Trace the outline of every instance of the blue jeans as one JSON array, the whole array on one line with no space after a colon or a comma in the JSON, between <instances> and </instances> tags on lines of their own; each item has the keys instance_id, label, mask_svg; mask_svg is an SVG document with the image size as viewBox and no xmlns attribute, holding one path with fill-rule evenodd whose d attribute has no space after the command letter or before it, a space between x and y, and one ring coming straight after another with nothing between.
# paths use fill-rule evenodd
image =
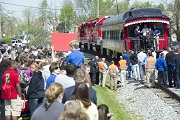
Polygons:
<instances>
[{"instance_id":1,"label":"blue jeans","mask_svg":"<svg viewBox=\"0 0 180 120\"><path fill-rule=\"evenodd\" d=\"M34 60L38 59L38 56L34 56Z\"/></svg>"},{"instance_id":2,"label":"blue jeans","mask_svg":"<svg viewBox=\"0 0 180 120\"><path fill-rule=\"evenodd\" d=\"M29 99L30 109L30 110L31 116L35 110L43 103L43 99L45 98L42 98L38 99Z\"/></svg>"},{"instance_id":3,"label":"blue jeans","mask_svg":"<svg viewBox=\"0 0 180 120\"><path fill-rule=\"evenodd\" d=\"M167 86L167 78L166 71L158 71L158 84L162 84L162 82L164 86Z\"/></svg>"},{"instance_id":4,"label":"blue jeans","mask_svg":"<svg viewBox=\"0 0 180 120\"><path fill-rule=\"evenodd\" d=\"M128 64L128 69L127 67L128 74L128 78L131 78L133 73L132 68L132 63Z\"/></svg>"},{"instance_id":5,"label":"blue jeans","mask_svg":"<svg viewBox=\"0 0 180 120\"><path fill-rule=\"evenodd\" d=\"M145 80L145 76L144 78L145 74L145 65L143 63L139 63L139 67L140 77L141 80Z\"/></svg>"}]
</instances>

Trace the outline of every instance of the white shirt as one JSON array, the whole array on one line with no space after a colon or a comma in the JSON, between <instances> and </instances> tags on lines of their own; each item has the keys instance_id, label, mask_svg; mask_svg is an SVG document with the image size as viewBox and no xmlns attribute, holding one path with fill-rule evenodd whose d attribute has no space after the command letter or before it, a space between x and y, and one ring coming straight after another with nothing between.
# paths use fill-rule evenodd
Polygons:
<instances>
[{"instance_id":1,"label":"white shirt","mask_svg":"<svg viewBox=\"0 0 180 120\"><path fill-rule=\"evenodd\" d=\"M145 53L141 52L139 53L138 54L138 60L143 63L144 61L147 57L147 55Z\"/></svg>"},{"instance_id":2,"label":"white shirt","mask_svg":"<svg viewBox=\"0 0 180 120\"><path fill-rule=\"evenodd\" d=\"M164 53L164 58L165 58L167 53L169 53L167 51L163 51L159 54Z\"/></svg>"},{"instance_id":3,"label":"white shirt","mask_svg":"<svg viewBox=\"0 0 180 120\"><path fill-rule=\"evenodd\" d=\"M55 81L55 82L60 83L63 87L63 89L66 89L67 88L75 85L75 80L73 78L66 75L65 75L60 74L56 76Z\"/></svg>"},{"instance_id":4,"label":"white shirt","mask_svg":"<svg viewBox=\"0 0 180 120\"><path fill-rule=\"evenodd\" d=\"M91 102L91 105L87 108L86 109L82 103L81 101L80 103L82 108L85 112L85 113L89 115L90 120L98 120L98 112L97 108L95 104Z\"/></svg>"},{"instance_id":5,"label":"white shirt","mask_svg":"<svg viewBox=\"0 0 180 120\"><path fill-rule=\"evenodd\" d=\"M152 52L152 54L156 61L156 52L154 52L156 51Z\"/></svg>"},{"instance_id":6,"label":"white shirt","mask_svg":"<svg viewBox=\"0 0 180 120\"><path fill-rule=\"evenodd\" d=\"M143 28L141 31L142 34L143 32L143 36L146 36L146 31L149 29L147 28Z\"/></svg>"},{"instance_id":7,"label":"white shirt","mask_svg":"<svg viewBox=\"0 0 180 120\"><path fill-rule=\"evenodd\" d=\"M51 73L50 73L49 69L50 65L45 65L47 66L43 66L43 70L41 70L43 79L44 79L44 89L46 89L46 81L49 77Z\"/></svg>"},{"instance_id":8,"label":"white shirt","mask_svg":"<svg viewBox=\"0 0 180 120\"><path fill-rule=\"evenodd\" d=\"M38 51L33 51L33 55L36 56L38 55Z\"/></svg>"}]
</instances>

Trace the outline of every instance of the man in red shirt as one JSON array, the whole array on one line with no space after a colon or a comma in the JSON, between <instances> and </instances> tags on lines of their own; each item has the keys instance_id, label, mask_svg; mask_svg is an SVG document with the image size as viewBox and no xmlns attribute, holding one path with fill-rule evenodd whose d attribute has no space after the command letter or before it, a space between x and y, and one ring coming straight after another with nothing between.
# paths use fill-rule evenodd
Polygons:
<instances>
[{"instance_id":1,"label":"man in red shirt","mask_svg":"<svg viewBox=\"0 0 180 120\"><path fill-rule=\"evenodd\" d=\"M10 68L5 71L2 77L2 84L3 84L8 81L10 82L11 88L11 99L9 100L5 100L5 112L6 120L11 120L11 116L12 118L12 120L18 120L19 115L20 117L21 111L21 89L19 80L19 76L15 69L17 68L17 62L13 60L11 60L10 63Z\"/></svg>"}]
</instances>

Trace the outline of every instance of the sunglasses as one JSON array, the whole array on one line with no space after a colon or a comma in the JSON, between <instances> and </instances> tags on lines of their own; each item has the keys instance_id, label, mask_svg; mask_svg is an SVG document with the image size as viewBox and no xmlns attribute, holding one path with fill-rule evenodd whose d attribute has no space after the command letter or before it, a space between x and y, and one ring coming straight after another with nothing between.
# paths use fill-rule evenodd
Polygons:
<instances>
[{"instance_id":1,"label":"sunglasses","mask_svg":"<svg viewBox=\"0 0 180 120\"><path fill-rule=\"evenodd\" d=\"M60 67L56 67L55 70L60 69Z\"/></svg>"}]
</instances>

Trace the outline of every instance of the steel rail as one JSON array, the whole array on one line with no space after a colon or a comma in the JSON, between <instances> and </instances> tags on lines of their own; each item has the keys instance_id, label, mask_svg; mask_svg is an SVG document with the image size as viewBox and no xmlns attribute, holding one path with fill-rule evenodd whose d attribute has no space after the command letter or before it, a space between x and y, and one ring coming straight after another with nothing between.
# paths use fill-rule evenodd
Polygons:
<instances>
[{"instance_id":1,"label":"steel rail","mask_svg":"<svg viewBox=\"0 0 180 120\"><path fill-rule=\"evenodd\" d=\"M162 90L169 95L174 99L178 101L180 104L180 96L175 93L169 89L164 86L159 84L156 82L155 83L155 84L158 88Z\"/></svg>"}]
</instances>

